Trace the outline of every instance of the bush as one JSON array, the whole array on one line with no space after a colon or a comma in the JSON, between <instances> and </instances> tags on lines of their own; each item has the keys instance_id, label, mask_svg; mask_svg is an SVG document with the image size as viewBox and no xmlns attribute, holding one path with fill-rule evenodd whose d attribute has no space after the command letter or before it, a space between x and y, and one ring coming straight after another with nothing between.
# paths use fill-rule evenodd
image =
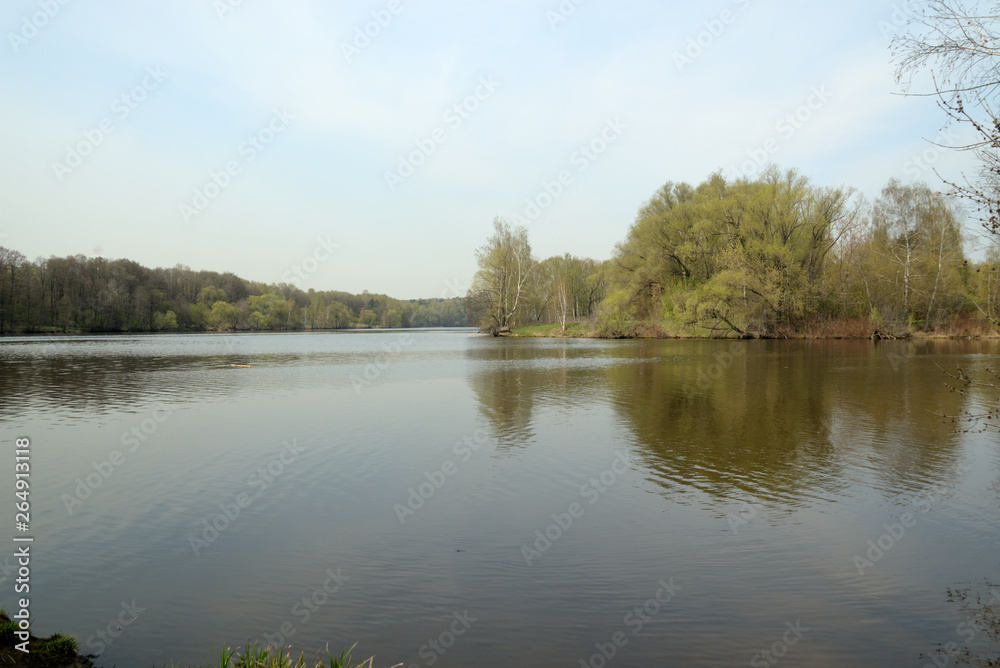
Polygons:
<instances>
[{"instance_id":1,"label":"bush","mask_svg":"<svg viewBox=\"0 0 1000 668\"><path fill-rule=\"evenodd\" d=\"M631 318L629 312L629 304L628 295L622 291L615 291L607 296L598 308L597 327L598 336L605 338L625 338L631 335Z\"/></svg>"}]
</instances>

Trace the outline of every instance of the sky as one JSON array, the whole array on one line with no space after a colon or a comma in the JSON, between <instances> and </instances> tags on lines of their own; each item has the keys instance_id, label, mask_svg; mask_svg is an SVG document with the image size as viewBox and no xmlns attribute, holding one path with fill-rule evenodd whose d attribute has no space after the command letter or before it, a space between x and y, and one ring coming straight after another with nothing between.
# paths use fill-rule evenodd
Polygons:
<instances>
[{"instance_id":1,"label":"sky","mask_svg":"<svg viewBox=\"0 0 1000 668\"><path fill-rule=\"evenodd\" d=\"M474 250L485 242L497 216L526 225L538 259L565 253L606 260L627 233L640 206L668 181L698 184L719 169L729 178L755 175L767 163L798 171L819 186L850 186L871 199L892 178L944 188L934 170L951 179L972 170L969 154L934 147L962 142L932 99L900 96L890 52L891 35L906 30L906 3L875 0L811 3L776 0L720 0L696 3L665 0L346 1L294 0L100 0L5 0L0 16L0 244L34 258L78 254L131 259L148 266L230 271L253 281L291 283L303 289L381 292L402 299L463 296L476 270Z\"/></svg>"}]
</instances>

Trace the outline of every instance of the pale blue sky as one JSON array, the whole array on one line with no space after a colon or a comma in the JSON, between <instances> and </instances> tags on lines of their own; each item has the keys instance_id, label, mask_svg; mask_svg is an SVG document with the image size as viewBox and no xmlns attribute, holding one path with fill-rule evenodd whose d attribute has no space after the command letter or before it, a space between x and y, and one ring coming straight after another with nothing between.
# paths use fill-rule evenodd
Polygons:
<instances>
[{"instance_id":1,"label":"pale blue sky","mask_svg":"<svg viewBox=\"0 0 1000 668\"><path fill-rule=\"evenodd\" d=\"M748 0L695 3L633 0L510 0L501 3L413 0L326 3L315 0L174 0L156 3L120 0L6 0L0 14L0 180L0 244L37 256L77 254L126 257L150 266L190 265L273 283L290 278L302 288L381 291L400 298L463 295L475 269L473 250L487 238L494 217L523 214L530 198L546 206L528 228L538 257L567 253L604 259L624 237L638 207L668 180L697 183L719 168L730 174L755 153L786 168L794 167L819 185L849 185L874 196L889 178L939 180L910 162L939 134L944 119L931 100L896 97L886 33L904 18L893 1L853 0L837 3ZM968 167L967 155L930 153L936 167L952 177ZM431 153L404 179L386 179L420 143ZM377 36L348 56L344 49L366 25ZM677 64L693 38L706 46L690 62ZM205 207L194 191L213 196ZM543 183L559 195L549 202ZM76 160L69 147L90 153ZM593 141L594 154L578 152Z\"/></svg>"}]
</instances>

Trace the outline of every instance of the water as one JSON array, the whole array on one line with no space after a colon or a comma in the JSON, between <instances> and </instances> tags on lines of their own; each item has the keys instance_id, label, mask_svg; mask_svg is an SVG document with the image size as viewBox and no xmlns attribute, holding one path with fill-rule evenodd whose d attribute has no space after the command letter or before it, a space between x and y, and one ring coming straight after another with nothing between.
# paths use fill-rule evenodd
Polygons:
<instances>
[{"instance_id":1,"label":"water","mask_svg":"<svg viewBox=\"0 0 1000 668\"><path fill-rule=\"evenodd\" d=\"M1000 580L1000 450L996 434L959 433L938 415L973 409L990 395L952 393L939 366L982 376L999 350L989 342L927 343L493 340L456 330L319 334L25 338L0 341L0 437L8 447L17 435L32 438L32 612L36 633L70 633L104 665L209 664L222 645L269 638L312 652L358 645L360 656L376 655L376 666L602 666L602 647L614 666L885 665L923 667L937 644L967 641L957 626L965 617L945 591ZM13 576L0 569L0 603L14 608ZM11 475L5 475L0 493L12 499Z\"/></svg>"}]
</instances>

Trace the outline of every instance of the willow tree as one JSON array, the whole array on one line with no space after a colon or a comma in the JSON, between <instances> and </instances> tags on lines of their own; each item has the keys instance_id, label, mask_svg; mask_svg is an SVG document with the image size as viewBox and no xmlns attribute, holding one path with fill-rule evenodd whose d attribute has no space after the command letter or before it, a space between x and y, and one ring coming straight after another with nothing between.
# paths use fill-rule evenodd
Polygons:
<instances>
[{"instance_id":1,"label":"willow tree","mask_svg":"<svg viewBox=\"0 0 1000 668\"><path fill-rule=\"evenodd\" d=\"M479 269L475 275L467 297L473 322L478 322L480 329L495 336L511 330L528 289L535 263L531 256L531 249L526 228L522 226L514 228L502 218L495 218L494 223L494 234L476 252Z\"/></svg>"},{"instance_id":2,"label":"willow tree","mask_svg":"<svg viewBox=\"0 0 1000 668\"><path fill-rule=\"evenodd\" d=\"M842 222L849 214L850 190L815 188L793 171L783 172L770 167L757 179L728 182L718 173L697 187L668 184L643 206L625 241L616 248L613 292L604 311L620 306L634 319L679 319L679 324L707 329L714 333L748 336L773 336L789 328L801 328L822 298L821 280L827 257L843 228Z\"/></svg>"},{"instance_id":3,"label":"willow tree","mask_svg":"<svg viewBox=\"0 0 1000 668\"><path fill-rule=\"evenodd\" d=\"M716 270L722 236L719 221L710 213L725 187L724 179L718 173L696 189L687 184L669 182L662 187L640 209L625 241L617 244L612 266L612 281L621 292L619 299L630 305L634 316L639 319L658 318L663 307L662 296L681 286L689 286L707 280Z\"/></svg>"}]
</instances>

